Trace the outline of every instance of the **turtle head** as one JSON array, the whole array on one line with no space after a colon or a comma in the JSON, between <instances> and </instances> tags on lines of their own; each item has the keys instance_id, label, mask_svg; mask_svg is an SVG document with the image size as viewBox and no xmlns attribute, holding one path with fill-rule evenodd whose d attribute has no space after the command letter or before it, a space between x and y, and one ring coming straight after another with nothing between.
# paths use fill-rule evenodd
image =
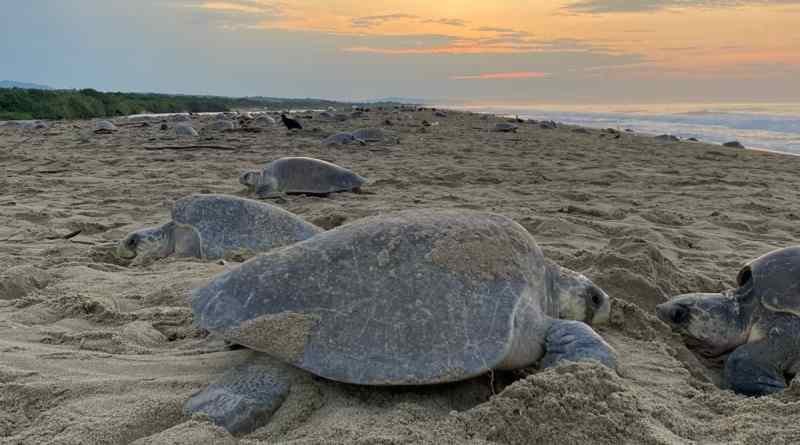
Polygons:
<instances>
[{"instance_id":1,"label":"turtle head","mask_svg":"<svg viewBox=\"0 0 800 445\"><path fill-rule=\"evenodd\" d=\"M582 321L591 325L606 324L610 319L610 298L607 294L584 275L550 262L547 267L551 276L550 284L552 293L557 297L558 305L558 318Z\"/></svg>"},{"instance_id":2,"label":"turtle head","mask_svg":"<svg viewBox=\"0 0 800 445\"><path fill-rule=\"evenodd\" d=\"M246 171L240 174L239 179L240 184L253 188L257 186L261 173L255 170L249 170L251 171Z\"/></svg>"},{"instance_id":3,"label":"turtle head","mask_svg":"<svg viewBox=\"0 0 800 445\"><path fill-rule=\"evenodd\" d=\"M136 258L140 261L145 260L153 260L169 256L174 251L174 223L168 223L163 226L154 228L147 228L135 231L129 234L118 244L116 254L121 258L132 260Z\"/></svg>"},{"instance_id":4,"label":"turtle head","mask_svg":"<svg viewBox=\"0 0 800 445\"><path fill-rule=\"evenodd\" d=\"M719 357L747 341L750 329L748 303L748 296L737 291L722 293L696 293L680 295L656 307L657 316L683 337L687 347L707 358Z\"/></svg>"}]
</instances>

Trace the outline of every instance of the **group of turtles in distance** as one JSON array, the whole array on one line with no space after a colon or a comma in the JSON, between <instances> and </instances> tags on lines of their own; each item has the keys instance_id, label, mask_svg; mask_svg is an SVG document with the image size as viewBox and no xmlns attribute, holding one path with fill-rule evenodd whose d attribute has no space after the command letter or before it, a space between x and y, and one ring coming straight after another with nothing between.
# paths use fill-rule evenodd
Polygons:
<instances>
[{"instance_id":1,"label":"group of turtles in distance","mask_svg":"<svg viewBox=\"0 0 800 445\"><path fill-rule=\"evenodd\" d=\"M253 112L227 112L217 113L215 121L205 126L202 130L223 131L247 131L258 132L282 123L290 132L303 130L304 126L298 116L291 116L285 112L251 111ZM388 112L395 113L398 118L408 117L408 113L420 111L431 111L434 117L448 118L447 111L433 107L429 108L406 105L396 105L392 107L378 106L374 108L358 106L353 106L351 112L341 112L332 107L316 113L316 118L322 121L340 122L367 117L371 111ZM365 145L370 142L398 141L380 128L363 128L349 132L340 132L328 135L322 140L322 144L327 146L352 144ZM562 125L552 120L523 119L516 116L493 124L487 131L502 133L516 133L522 124L536 124L542 129L556 129ZM176 123L172 128L165 118L159 125L162 131L173 129L174 135L180 138L201 136L192 124L193 113L178 113L170 118ZM97 120L93 130L95 134L109 134L118 131L117 125L108 120ZM701 142L696 136L683 138L670 134L654 135L655 140L662 142ZM15 125L24 130L48 129L48 124L43 121L21 121ZM623 134L619 129L606 128L600 130L599 137L605 137L608 132L615 139L621 139ZM721 144L725 147L743 149L747 147L735 139ZM426 127L438 126L440 122L431 122L423 119L420 123L423 133ZM592 134L586 127L575 127L571 130L576 133ZM393 119L386 119L381 123L386 126L394 126ZM306 119L314 119L314 114L309 111L301 116ZM482 114L481 119L488 120L492 115ZM633 129L625 128L624 133L634 133ZM150 123L145 120L140 124L149 127ZM315 126L314 131L320 131Z\"/></svg>"},{"instance_id":2,"label":"group of turtles in distance","mask_svg":"<svg viewBox=\"0 0 800 445\"><path fill-rule=\"evenodd\" d=\"M255 131L281 124L291 131L303 130L304 126L296 116L291 117L284 112L224 112L217 114L214 121L204 126L201 130L222 131ZM389 137L381 128L364 128L351 132L343 132L334 134L322 141L324 145L364 144L368 142L381 142ZM197 137L200 133L192 126L193 113L183 113L170 115L175 125L171 127L167 119L161 119L160 130L165 131L174 128L175 135L179 137ZM355 107L351 113L336 112L334 108L330 108L317 114L318 119L339 122L365 117L371 108ZM93 133L98 134L110 134L119 130L118 126L108 120L99 120L94 123ZM43 128L47 125L40 122L36 123L30 122L24 129ZM149 116L134 117L143 121L138 124L142 126L150 126ZM310 111L303 116L309 120L315 117ZM383 124L389 126L394 125L390 119L385 119ZM401 109L397 106L395 112L399 113ZM383 107L378 107L383 111Z\"/></svg>"},{"instance_id":3,"label":"group of turtles in distance","mask_svg":"<svg viewBox=\"0 0 800 445\"><path fill-rule=\"evenodd\" d=\"M448 117L445 111L434 108L395 106L393 110L382 107L371 108L354 106L351 112L340 112L331 107L315 114L310 111L291 116L284 112L267 112L263 111L243 112L228 112L218 113L213 121L196 130L192 120L198 116L191 113L179 113L161 119L160 130L165 131L172 130L174 135L179 138L197 138L203 131L241 131L258 132L277 125L284 125L291 133L305 128L300 118L334 122L340 122L367 117L371 111L379 111L384 114L395 113L396 120L410 119L410 113L418 111L431 111L434 117ZM321 142L324 146L353 144L362 145L374 142L400 142L397 138L381 128L369 127L325 135ZM94 121L94 128L82 133L82 139L88 142L88 135L92 132L96 134L113 134L119 130L119 125L128 125L135 124L148 127L152 125L152 117L145 115L132 117L133 121L120 124L104 119ZM510 119L495 123L487 130L495 132L517 132L519 122L538 123L534 120ZM47 128L47 123L40 121L22 122L19 127L26 130ZM419 123L423 128L419 130L424 132L426 127L438 126L440 122L431 122L423 120ZM556 128L557 123L550 121L541 122L542 128ZM388 118L382 121L382 126L393 126L395 121ZM313 127L312 131L319 132L321 128Z\"/></svg>"},{"instance_id":4,"label":"group of turtles in distance","mask_svg":"<svg viewBox=\"0 0 800 445\"><path fill-rule=\"evenodd\" d=\"M196 194L177 200L172 209L171 220L160 226L133 231L118 243L117 255L132 261L150 261L174 255L218 260L232 253L248 252L251 259L230 268L190 294L195 325L230 342L256 351L246 363L234 367L184 403L185 414L201 413L231 432L248 432L264 424L279 407L304 372L342 383L377 386L428 385L465 380L488 372L536 366L543 370L568 362L592 361L617 371L620 362L614 348L592 328L610 321L611 298L587 277L547 259L530 232L507 216L488 212L456 209L411 209L359 219L326 231L279 207L259 200L216 194ZM800 365L800 246L771 252L748 263L737 276L738 288L726 292L685 294L657 307L657 316L686 338L686 344L697 353L710 358L726 358L723 375L726 387L744 395L765 395L784 389ZM288 193L324 194L359 190L367 180L346 168L314 158L292 157L273 160L259 170L243 172L238 180L261 199Z\"/></svg>"}]
</instances>

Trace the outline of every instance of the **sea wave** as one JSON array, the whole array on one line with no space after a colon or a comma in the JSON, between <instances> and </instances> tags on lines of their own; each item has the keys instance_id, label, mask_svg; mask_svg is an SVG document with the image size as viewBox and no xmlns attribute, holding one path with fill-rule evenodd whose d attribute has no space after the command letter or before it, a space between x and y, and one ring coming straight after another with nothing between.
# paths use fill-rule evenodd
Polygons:
<instances>
[{"instance_id":1,"label":"sea wave","mask_svg":"<svg viewBox=\"0 0 800 445\"><path fill-rule=\"evenodd\" d=\"M553 120L569 124L600 128L630 129L638 132L652 134L670 134L683 138L696 138L704 142L721 143L737 140L749 148L796 154L800 154L800 104L675 104L649 106L635 105L573 106L574 107L530 105L473 105L450 107L474 111L541 120Z\"/></svg>"}]
</instances>

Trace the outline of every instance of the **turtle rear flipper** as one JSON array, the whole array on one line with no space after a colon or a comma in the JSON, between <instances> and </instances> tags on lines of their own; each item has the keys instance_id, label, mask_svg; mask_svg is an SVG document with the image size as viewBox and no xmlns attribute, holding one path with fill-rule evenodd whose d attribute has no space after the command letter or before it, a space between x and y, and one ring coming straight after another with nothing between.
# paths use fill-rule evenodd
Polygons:
<instances>
[{"instance_id":1,"label":"turtle rear flipper","mask_svg":"<svg viewBox=\"0 0 800 445\"><path fill-rule=\"evenodd\" d=\"M184 404L183 411L188 416L195 414L205 414L217 425L222 427L232 433L245 433L250 432L267 423L274 412L282 405L290 390L290 381L289 376L272 367L249 362L228 371L216 382L194 395Z\"/></svg>"},{"instance_id":2,"label":"turtle rear flipper","mask_svg":"<svg viewBox=\"0 0 800 445\"><path fill-rule=\"evenodd\" d=\"M617 355L613 348L607 343L590 327L583 322L567 320L554 320L546 335L545 354L541 361L541 368L549 368L567 362L577 362L596 361L612 369L617 370Z\"/></svg>"}]
</instances>

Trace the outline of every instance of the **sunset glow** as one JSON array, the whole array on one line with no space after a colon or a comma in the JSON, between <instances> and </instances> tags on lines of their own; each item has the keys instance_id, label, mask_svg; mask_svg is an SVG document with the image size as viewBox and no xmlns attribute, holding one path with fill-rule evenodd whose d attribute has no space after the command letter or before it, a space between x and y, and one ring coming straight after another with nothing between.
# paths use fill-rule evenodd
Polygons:
<instances>
[{"instance_id":1,"label":"sunset glow","mask_svg":"<svg viewBox=\"0 0 800 445\"><path fill-rule=\"evenodd\" d=\"M99 63L97 57L120 58L117 64L104 63L100 70L86 67L87 74L122 68L131 55L157 53L175 77L144 80L158 70L117 73L107 88L175 89L199 92L192 79L205 76L204 85L215 84L208 92L223 94L321 95L340 94L344 97L367 97L380 94L407 96L438 94L447 97L518 98L521 91L546 100L611 100L624 92L628 100L694 99L699 93L714 92L714 99L762 100L798 99L799 93L791 91L800 75L800 0L546 0L482 2L443 0L432 6L429 1L281 0L171 0L115 1L83 0L71 7L51 1L47 26L25 28L12 21L0 24L19 40L45 32L64 47L53 57L77 53L91 64ZM27 61L23 53L17 77L50 82L41 57ZM42 6L19 1L19 9L29 9L28 16L43 15ZM82 31L71 34L58 34L58 18ZM477 89L460 80L494 80ZM11 38L4 40L5 52L19 55ZM230 72L239 73L237 83L223 84ZM587 82L603 84L600 88L582 91ZM335 89L327 83L332 77L341 81ZM500 81L515 85L505 89Z\"/></svg>"},{"instance_id":2,"label":"sunset glow","mask_svg":"<svg viewBox=\"0 0 800 445\"><path fill-rule=\"evenodd\" d=\"M195 6L201 9L255 12L269 16L256 24L258 28L352 36L365 44L337 48L342 52L383 54L399 56L413 54L517 54L521 55L559 51L637 55L642 63L611 66L616 73L628 71L632 77L640 77L651 69L664 70L666 75L751 77L770 78L767 66L777 66L800 74L800 1L724 1L652 0L639 2L590 0L576 1L552 0L525 2L498 2L481 5L465 0L448 0L433 11L427 1L381 1L367 5L354 1L325 2L309 0L292 3L291 7L280 2L251 0L235 2L205 2ZM407 45L381 45L369 42L379 38L417 40ZM501 79L542 78L542 75L500 75L487 78ZM451 79L469 78L454 74Z\"/></svg>"}]
</instances>

